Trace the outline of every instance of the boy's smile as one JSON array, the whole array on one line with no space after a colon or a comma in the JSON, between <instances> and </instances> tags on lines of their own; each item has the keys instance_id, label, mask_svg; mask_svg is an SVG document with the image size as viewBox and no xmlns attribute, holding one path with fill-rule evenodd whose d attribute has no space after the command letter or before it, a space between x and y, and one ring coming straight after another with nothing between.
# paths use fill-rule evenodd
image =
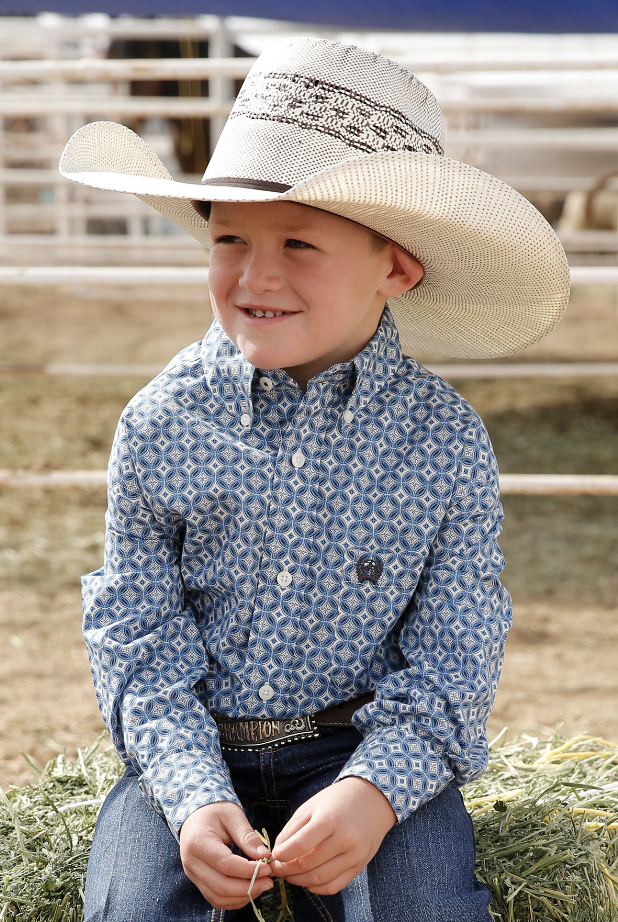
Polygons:
<instances>
[{"instance_id":1,"label":"boy's smile","mask_svg":"<svg viewBox=\"0 0 618 922\"><path fill-rule=\"evenodd\" d=\"M422 268L414 258L386 240L382 245L366 228L328 212L290 202L244 203L214 202L208 226L212 240L209 281L213 311L224 330L252 364L263 369L284 368L304 389L310 378L338 362L350 361L366 345L376 330L386 300L410 289L422 276Z\"/></svg>"}]
</instances>

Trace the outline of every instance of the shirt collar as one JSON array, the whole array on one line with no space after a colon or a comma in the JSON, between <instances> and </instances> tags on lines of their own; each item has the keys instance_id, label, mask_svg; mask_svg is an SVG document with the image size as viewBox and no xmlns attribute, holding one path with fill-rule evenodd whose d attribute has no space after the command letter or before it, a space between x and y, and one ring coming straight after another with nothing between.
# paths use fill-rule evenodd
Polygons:
<instances>
[{"instance_id":1,"label":"shirt collar","mask_svg":"<svg viewBox=\"0 0 618 922\"><path fill-rule=\"evenodd\" d=\"M386 305L379 325L373 337L361 352L357 354L351 362L337 363L314 377L309 383L308 394L330 382L341 381L349 376L353 365L355 370L356 382L353 401L358 408L367 403L376 391L380 390L401 365L402 355L398 332L388 305ZM217 390L226 403L233 403L245 413L252 404L251 394L254 377L262 372L250 363L225 333L218 322L214 321L202 343L201 355L205 377L211 390ZM279 368L263 373L269 376L275 386L290 382L289 376Z\"/></svg>"},{"instance_id":2,"label":"shirt collar","mask_svg":"<svg viewBox=\"0 0 618 922\"><path fill-rule=\"evenodd\" d=\"M388 305L386 305L383 312L380 323L373 337L367 345L354 359L357 375L357 381L355 391L355 404L360 408L369 401L374 394L387 384L388 379L399 369L403 359L398 332Z\"/></svg>"}]
</instances>

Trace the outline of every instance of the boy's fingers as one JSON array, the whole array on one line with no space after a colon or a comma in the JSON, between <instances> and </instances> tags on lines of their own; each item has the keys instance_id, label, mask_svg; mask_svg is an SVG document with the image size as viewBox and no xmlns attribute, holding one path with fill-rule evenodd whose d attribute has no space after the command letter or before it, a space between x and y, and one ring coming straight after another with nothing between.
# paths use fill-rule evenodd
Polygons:
<instances>
[{"instance_id":1,"label":"boy's fingers","mask_svg":"<svg viewBox=\"0 0 618 922\"><path fill-rule=\"evenodd\" d=\"M287 879L294 875L306 873L325 864L335 858L345 853L340 843L336 841L334 837L330 836L314 849L294 859L287 861L283 861L273 858L271 862L271 867L274 875L283 877Z\"/></svg>"},{"instance_id":2,"label":"boy's fingers","mask_svg":"<svg viewBox=\"0 0 618 922\"><path fill-rule=\"evenodd\" d=\"M271 853L248 822L245 815L239 811L227 819L226 826L226 830L236 845L250 858L261 858L267 856L269 857Z\"/></svg>"},{"instance_id":3,"label":"boy's fingers","mask_svg":"<svg viewBox=\"0 0 618 922\"><path fill-rule=\"evenodd\" d=\"M330 880L327 884L319 885L315 885L305 888L316 894L331 895L340 891L352 881L362 869L358 871L347 871L335 878Z\"/></svg>"},{"instance_id":4,"label":"boy's fingers","mask_svg":"<svg viewBox=\"0 0 618 922\"><path fill-rule=\"evenodd\" d=\"M245 880L250 880L255 870L256 860L250 860L242 856L233 854L228 847L219 841L210 841L207 852L197 856L199 861L202 861L215 871L227 877ZM269 865L265 863L260 863L257 877L273 876Z\"/></svg>"},{"instance_id":5,"label":"boy's fingers","mask_svg":"<svg viewBox=\"0 0 618 922\"><path fill-rule=\"evenodd\" d=\"M277 836L274 844L273 851L281 844L288 839L307 824L311 819L311 815L304 813L300 810L297 810L281 830Z\"/></svg>"},{"instance_id":6,"label":"boy's fingers","mask_svg":"<svg viewBox=\"0 0 618 922\"><path fill-rule=\"evenodd\" d=\"M361 868L350 861L350 856L345 853L341 853L332 859L309 871L298 873L292 872L285 875L285 880L294 885L306 887L314 892L337 892L331 889L335 882L348 875L347 880L341 885L344 886L360 872Z\"/></svg>"},{"instance_id":7,"label":"boy's fingers","mask_svg":"<svg viewBox=\"0 0 618 922\"><path fill-rule=\"evenodd\" d=\"M186 868L190 878L196 885L207 900L217 908L233 909L242 907L249 902L247 891L251 880L227 876L219 872L214 868L202 861L198 861ZM272 878L255 880L252 890L252 897L255 898L273 887Z\"/></svg>"},{"instance_id":8,"label":"boy's fingers","mask_svg":"<svg viewBox=\"0 0 618 922\"><path fill-rule=\"evenodd\" d=\"M332 834L332 830L325 823L307 822L303 827L282 842L278 838L273 849L273 858L280 862L286 862L304 855L316 848Z\"/></svg>"}]
</instances>

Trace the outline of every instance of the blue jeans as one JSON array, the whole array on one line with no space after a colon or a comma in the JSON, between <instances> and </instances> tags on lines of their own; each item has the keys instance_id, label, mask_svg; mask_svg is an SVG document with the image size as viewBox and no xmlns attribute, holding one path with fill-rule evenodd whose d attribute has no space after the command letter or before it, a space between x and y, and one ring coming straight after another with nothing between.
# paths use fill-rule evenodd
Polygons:
<instances>
[{"instance_id":1,"label":"blue jeans","mask_svg":"<svg viewBox=\"0 0 618 922\"><path fill-rule=\"evenodd\" d=\"M296 891L294 906L295 922L492 922L488 907L491 892L474 878L475 843L472 824L458 789L452 784L406 819L389 830L372 862L345 888L335 895L316 895L303 888ZM255 920L250 904L239 910L220 911L211 907L183 872L177 843L164 821L146 802L138 785L138 776L129 769L107 798L99 816L89 862L86 887L86 922L242 922ZM235 789L253 828L266 827L272 840L297 808L310 797L333 782L362 737L355 728L321 728L319 739L258 752L224 751Z\"/></svg>"}]
</instances>

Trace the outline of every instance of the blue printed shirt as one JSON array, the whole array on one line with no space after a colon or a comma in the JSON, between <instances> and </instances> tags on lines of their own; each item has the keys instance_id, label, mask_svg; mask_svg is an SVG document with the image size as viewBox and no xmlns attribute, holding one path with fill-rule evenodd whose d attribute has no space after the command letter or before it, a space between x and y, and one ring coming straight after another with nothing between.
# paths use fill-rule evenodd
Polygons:
<instances>
[{"instance_id":1,"label":"blue printed shirt","mask_svg":"<svg viewBox=\"0 0 618 922\"><path fill-rule=\"evenodd\" d=\"M338 777L365 777L387 796L400 822L454 779L460 785L482 774L487 762L486 722L496 690L511 613L510 598L498 579L504 563L497 542L502 520L496 461L485 429L477 414L450 385L401 353L397 330L387 307L375 336L352 362L335 365L310 380L305 394L285 372L255 370L215 322L203 342L187 347L129 403L118 425L109 466L105 566L83 578L84 630L99 705L118 752L140 774L143 791L176 836L189 813L216 800L238 802L210 711L236 717L278 718L306 715L375 689L375 700L357 710L353 719L363 738ZM363 579L356 566L362 557L374 560L378 581Z\"/></svg>"}]
</instances>

